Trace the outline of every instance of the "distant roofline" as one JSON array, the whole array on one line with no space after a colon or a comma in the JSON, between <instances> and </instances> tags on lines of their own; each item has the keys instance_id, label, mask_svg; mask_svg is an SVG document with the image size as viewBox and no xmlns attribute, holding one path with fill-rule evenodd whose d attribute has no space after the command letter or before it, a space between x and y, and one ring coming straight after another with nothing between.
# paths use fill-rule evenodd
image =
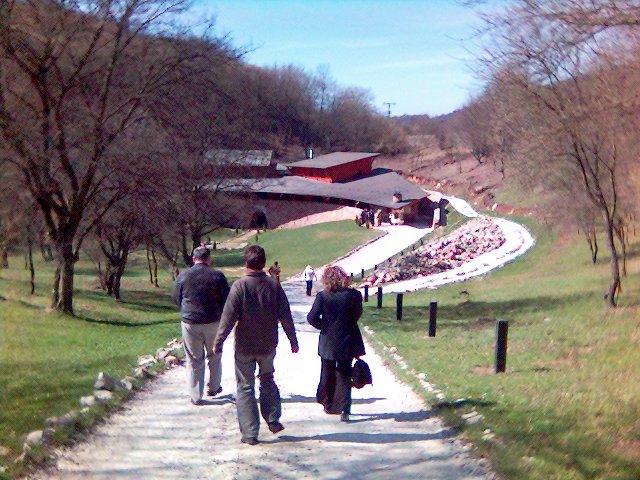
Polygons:
<instances>
[{"instance_id":1,"label":"distant roofline","mask_svg":"<svg viewBox=\"0 0 640 480\"><path fill-rule=\"evenodd\" d=\"M335 152L323 155L313 158L290 163L283 163L287 168L298 167L316 169L322 169L322 170L346 164L365 159L372 158L380 155L379 153L367 152Z\"/></svg>"}]
</instances>

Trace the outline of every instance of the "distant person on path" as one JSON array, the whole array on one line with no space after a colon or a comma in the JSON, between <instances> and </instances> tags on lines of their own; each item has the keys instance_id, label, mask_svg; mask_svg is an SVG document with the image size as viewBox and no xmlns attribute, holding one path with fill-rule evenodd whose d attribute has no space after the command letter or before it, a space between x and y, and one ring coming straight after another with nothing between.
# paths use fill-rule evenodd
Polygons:
<instances>
[{"instance_id":1,"label":"distant person on path","mask_svg":"<svg viewBox=\"0 0 640 480\"><path fill-rule=\"evenodd\" d=\"M270 276L279 282L280 282L280 277L281 269L279 265L278 261L275 261L273 265L269 268L268 272Z\"/></svg>"},{"instance_id":2,"label":"distant person on path","mask_svg":"<svg viewBox=\"0 0 640 480\"><path fill-rule=\"evenodd\" d=\"M364 342L357 323L362 313L362 296L358 290L349 287L351 280L344 270L337 266L330 266L325 269L322 279L324 290L318 293L307 317L308 323L320 330L318 353L321 358L321 374L316 396L317 402L323 405L326 414L341 414L341 421L349 421L351 406L351 392L352 360L365 354Z\"/></svg>"},{"instance_id":3,"label":"distant person on path","mask_svg":"<svg viewBox=\"0 0 640 480\"><path fill-rule=\"evenodd\" d=\"M260 413L267 423L270 431L275 434L283 430L284 426L280 423L281 411L281 400L279 391L274 379L274 361L278 339L278 322L281 323L290 343L292 353L298 353L298 343L288 300L284 291L279 283L268 276L263 270L266 263L265 249L257 245L250 245L245 251L245 275L233 283L223 311L219 330L214 345L214 351L218 354L222 353L223 344L237 322L235 333L235 366L237 385L237 412L239 425L242 437L240 442L251 445L257 445L260 421L257 402L255 396L255 370L258 365L258 377L260 381Z\"/></svg>"},{"instance_id":4,"label":"distant person on path","mask_svg":"<svg viewBox=\"0 0 640 480\"><path fill-rule=\"evenodd\" d=\"M311 265L307 265L303 272L303 276L306 283L306 295L311 296L313 284L313 279L318 280L315 272Z\"/></svg>"},{"instance_id":5,"label":"distant person on path","mask_svg":"<svg viewBox=\"0 0 640 480\"><path fill-rule=\"evenodd\" d=\"M205 353L209 369L208 395L214 396L221 392L221 356L214 353L213 346L224 305L229 292L229 287L226 277L220 271L210 268L210 249L200 246L193 250L193 266L179 275L174 283L173 300L180 308L183 343L187 361L188 385L191 401L195 405L201 404L204 390L205 372Z\"/></svg>"}]
</instances>

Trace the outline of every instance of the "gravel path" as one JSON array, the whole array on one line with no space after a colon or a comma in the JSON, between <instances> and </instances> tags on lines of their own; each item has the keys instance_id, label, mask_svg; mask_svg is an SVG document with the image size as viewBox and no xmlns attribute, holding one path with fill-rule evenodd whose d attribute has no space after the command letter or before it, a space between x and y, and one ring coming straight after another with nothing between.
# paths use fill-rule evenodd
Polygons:
<instances>
[{"instance_id":1,"label":"gravel path","mask_svg":"<svg viewBox=\"0 0 640 480\"><path fill-rule=\"evenodd\" d=\"M283 397L283 422L286 428L278 437L270 434L263 423L260 434L261 445L252 447L241 444L235 413L232 345L229 340L225 345L223 360L223 394L203 406L192 406L186 394L185 367L177 367L165 373L97 430L88 441L60 453L55 470L43 473L33 478L76 479L330 479L488 479L487 465L470 457L466 448L459 443L412 390L397 380L369 346L366 358L374 375L374 385L355 391L351 423L341 423L338 416L326 416L314 399L319 373L319 359L316 352L318 335L304 320L312 299L304 295L304 282L292 281L285 285L299 331L300 353L293 355L283 334L276 359L276 378Z\"/></svg>"},{"instance_id":2,"label":"gravel path","mask_svg":"<svg viewBox=\"0 0 640 480\"><path fill-rule=\"evenodd\" d=\"M303 281L292 279L285 284L299 334L300 352L296 356L290 352L286 338L282 336L276 360L276 378L283 397L283 422L286 428L279 436L271 435L263 424L260 436L261 444L252 447L241 444L235 413L235 389L231 339L226 343L223 359L223 393L203 406L192 406L186 393L185 367L169 370L99 427L89 439L73 448L59 452L55 468L31 477L39 479L250 479L479 479L494 478L484 461L473 459L465 446L461 444L412 390L397 379L368 345L366 359L373 371L374 385L355 391L351 423L340 423L337 416L326 416L314 398L319 375L319 359L317 355L317 332L304 321L313 297L305 296ZM495 268L529 248L534 241L523 227L501 220L501 224L513 241L511 251L492 260L484 259L487 267ZM388 240L387 234L385 243L395 250L389 256L404 248ZM452 205L461 211L467 207L456 198ZM407 242L418 232L407 233ZM373 241L371 248L379 248L381 244ZM352 265L361 264L360 260L352 258ZM475 215L472 209L466 209L469 215ZM447 280L458 281L460 276Z\"/></svg>"}]
</instances>

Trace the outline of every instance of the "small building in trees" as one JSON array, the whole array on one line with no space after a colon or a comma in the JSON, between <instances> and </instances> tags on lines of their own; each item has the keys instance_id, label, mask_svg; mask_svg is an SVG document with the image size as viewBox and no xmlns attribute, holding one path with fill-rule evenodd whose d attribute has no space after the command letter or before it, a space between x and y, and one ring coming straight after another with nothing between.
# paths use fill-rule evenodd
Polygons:
<instances>
[{"instance_id":1,"label":"small building in trees","mask_svg":"<svg viewBox=\"0 0 640 480\"><path fill-rule=\"evenodd\" d=\"M320 156L284 165L293 176L298 176L324 182L331 183L350 180L360 176L365 176L371 174L373 162L378 153L356 152L336 152L329 154Z\"/></svg>"}]
</instances>

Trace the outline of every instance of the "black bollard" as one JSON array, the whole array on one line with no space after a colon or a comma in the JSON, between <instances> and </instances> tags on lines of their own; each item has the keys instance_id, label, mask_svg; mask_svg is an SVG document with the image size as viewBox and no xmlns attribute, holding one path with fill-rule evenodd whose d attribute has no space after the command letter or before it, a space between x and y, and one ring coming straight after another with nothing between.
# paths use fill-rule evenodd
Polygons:
<instances>
[{"instance_id":1,"label":"black bollard","mask_svg":"<svg viewBox=\"0 0 640 480\"><path fill-rule=\"evenodd\" d=\"M364 280L365 274L365 270L363 269L361 269L361 279Z\"/></svg>"},{"instance_id":2,"label":"black bollard","mask_svg":"<svg viewBox=\"0 0 640 480\"><path fill-rule=\"evenodd\" d=\"M374 271L377 270L378 265L376 265L378 264L374 265Z\"/></svg>"},{"instance_id":3,"label":"black bollard","mask_svg":"<svg viewBox=\"0 0 640 480\"><path fill-rule=\"evenodd\" d=\"M402 292L397 294L396 304L397 308L396 315L397 320L400 321L402 320L402 310L403 296Z\"/></svg>"},{"instance_id":4,"label":"black bollard","mask_svg":"<svg viewBox=\"0 0 640 480\"><path fill-rule=\"evenodd\" d=\"M437 301L433 300L430 303L429 319L429 323L428 336L431 337L436 337L436 331L437 309Z\"/></svg>"},{"instance_id":5,"label":"black bollard","mask_svg":"<svg viewBox=\"0 0 640 480\"><path fill-rule=\"evenodd\" d=\"M364 302L368 302L369 296L369 287L370 286L366 285L364 287Z\"/></svg>"},{"instance_id":6,"label":"black bollard","mask_svg":"<svg viewBox=\"0 0 640 480\"><path fill-rule=\"evenodd\" d=\"M382 287L378 287L377 292L377 307L378 309L382 308L383 295L382 290L383 290Z\"/></svg>"},{"instance_id":7,"label":"black bollard","mask_svg":"<svg viewBox=\"0 0 640 480\"><path fill-rule=\"evenodd\" d=\"M507 345L508 331L508 321L504 320L498 320L496 323L496 334L495 357L495 374L507 371L506 370Z\"/></svg>"},{"instance_id":8,"label":"black bollard","mask_svg":"<svg viewBox=\"0 0 640 480\"><path fill-rule=\"evenodd\" d=\"M354 276L354 274L352 273L350 273L350 277L353 282Z\"/></svg>"},{"instance_id":9,"label":"black bollard","mask_svg":"<svg viewBox=\"0 0 640 480\"><path fill-rule=\"evenodd\" d=\"M216 250L217 248L217 243L215 240L213 243L213 250Z\"/></svg>"}]
</instances>

